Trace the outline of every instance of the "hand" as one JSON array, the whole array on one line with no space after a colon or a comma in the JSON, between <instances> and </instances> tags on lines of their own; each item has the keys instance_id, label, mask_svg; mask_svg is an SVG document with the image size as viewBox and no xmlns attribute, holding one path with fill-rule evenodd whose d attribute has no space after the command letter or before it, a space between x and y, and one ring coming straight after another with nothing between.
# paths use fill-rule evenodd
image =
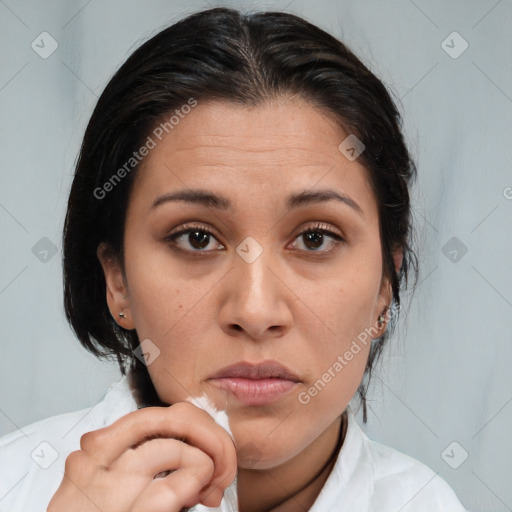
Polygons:
<instances>
[{"instance_id":1,"label":"hand","mask_svg":"<svg viewBox=\"0 0 512 512\"><path fill-rule=\"evenodd\" d=\"M209 507L219 506L224 491L236 476L237 462L235 447L228 433L213 420L207 413L189 402L180 402L168 407L149 407L130 412L109 426L84 434L80 441L81 449L73 452L66 458L64 478L48 506L47 512L161 512L179 512L183 509L201 503ZM173 471L167 476L154 478L158 473Z\"/></svg>"}]
</instances>

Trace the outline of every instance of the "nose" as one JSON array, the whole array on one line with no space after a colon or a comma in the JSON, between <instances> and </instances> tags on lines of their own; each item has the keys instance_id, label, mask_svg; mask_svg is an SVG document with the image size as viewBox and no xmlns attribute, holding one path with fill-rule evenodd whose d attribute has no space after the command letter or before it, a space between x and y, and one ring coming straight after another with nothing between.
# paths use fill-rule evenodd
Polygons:
<instances>
[{"instance_id":1,"label":"nose","mask_svg":"<svg viewBox=\"0 0 512 512\"><path fill-rule=\"evenodd\" d=\"M256 341L283 336L291 328L293 316L290 307L295 296L286 283L285 277L278 259L272 256L270 248L266 248L254 261L247 260L238 254L234 255L233 268L226 277L225 286L223 292L224 298L219 314L219 319L222 329L231 336L243 337Z\"/></svg>"}]
</instances>

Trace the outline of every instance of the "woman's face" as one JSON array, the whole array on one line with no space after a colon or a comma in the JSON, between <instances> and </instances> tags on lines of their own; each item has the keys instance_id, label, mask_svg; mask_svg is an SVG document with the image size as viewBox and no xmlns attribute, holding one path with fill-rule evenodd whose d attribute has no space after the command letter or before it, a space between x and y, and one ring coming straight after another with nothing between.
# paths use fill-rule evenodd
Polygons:
<instances>
[{"instance_id":1,"label":"woman's face","mask_svg":"<svg viewBox=\"0 0 512 512\"><path fill-rule=\"evenodd\" d=\"M135 328L151 358L147 369L161 400L170 404L205 393L219 408L226 409L237 446L254 468L271 468L288 461L331 429L357 389L363 374L370 346L369 329L375 334L377 318L391 298L389 284L383 275L377 204L364 167L356 160L350 160L337 148L347 136L332 119L302 100L281 100L252 108L220 102L200 103L147 154L137 175L128 208L125 229L125 275L110 261L102 259L107 281L107 297L112 314L124 328ZM199 192L218 197L203 201L171 198L173 194ZM262 369L252 366L261 363L271 363ZM118 318L122 309L127 319ZM337 193L343 200L331 198Z\"/></svg>"}]
</instances>

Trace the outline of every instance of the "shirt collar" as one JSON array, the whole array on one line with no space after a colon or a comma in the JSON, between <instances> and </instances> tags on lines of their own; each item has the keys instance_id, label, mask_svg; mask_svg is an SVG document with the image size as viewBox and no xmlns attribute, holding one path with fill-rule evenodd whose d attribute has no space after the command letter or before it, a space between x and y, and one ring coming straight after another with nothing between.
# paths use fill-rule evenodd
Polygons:
<instances>
[{"instance_id":1,"label":"shirt collar","mask_svg":"<svg viewBox=\"0 0 512 512\"><path fill-rule=\"evenodd\" d=\"M324 512L328 510L336 510L341 506L348 510L367 510L369 506L369 498L373 493L373 466L367 437L358 424L349 405L347 411L347 428L344 440L335 464L325 484L309 512Z\"/></svg>"}]
</instances>

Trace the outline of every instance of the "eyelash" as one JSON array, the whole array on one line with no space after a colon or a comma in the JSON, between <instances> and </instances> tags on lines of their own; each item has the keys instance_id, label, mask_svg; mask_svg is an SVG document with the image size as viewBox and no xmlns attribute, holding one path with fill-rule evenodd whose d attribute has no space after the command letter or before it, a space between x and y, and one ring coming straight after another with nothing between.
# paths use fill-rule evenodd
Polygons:
<instances>
[{"instance_id":1,"label":"eyelash","mask_svg":"<svg viewBox=\"0 0 512 512\"><path fill-rule=\"evenodd\" d=\"M339 245L345 242L345 239L337 233L332 230L326 225L321 223L315 225L307 228L296 235L294 240L307 234L314 233L319 233L327 236L333 239L332 246L329 250L306 250L304 251L314 256L321 257L325 256L337 249ZM184 225L182 229L165 237L164 241L174 246L173 249L180 252L184 252L193 256L209 254L211 251L183 249L177 246L176 241L181 236L186 235L192 232L197 231L204 233L216 239L215 235L208 227L201 225Z\"/></svg>"}]
</instances>

